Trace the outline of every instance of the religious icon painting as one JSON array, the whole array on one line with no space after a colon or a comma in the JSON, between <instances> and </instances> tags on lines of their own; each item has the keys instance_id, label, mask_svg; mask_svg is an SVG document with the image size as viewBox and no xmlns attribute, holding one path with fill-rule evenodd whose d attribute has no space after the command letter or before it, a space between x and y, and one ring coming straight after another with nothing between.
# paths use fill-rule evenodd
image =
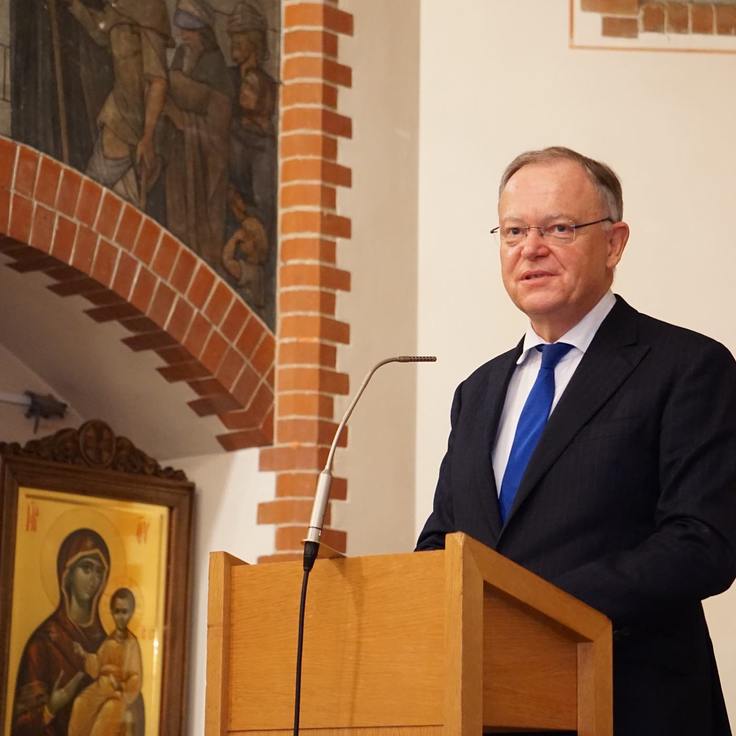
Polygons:
<instances>
[{"instance_id":1,"label":"religious icon painting","mask_svg":"<svg viewBox=\"0 0 736 736\"><path fill-rule=\"evenodd\" d=\"M187 626L187 579L192 487L178 472L164 469L100 422L88 422L79 430L63 430L52 438L30 443L25 447L0 445L3 472L0 565L3 583L0 599L0 640L3 654L0 664L0 721L3 736L50 734L57 736L152 736L181 733ZM87 458L87 468L53 461L62 458L73 462ZM146 469L151 475L121 470Z\"/></svg>"}]
</instances>

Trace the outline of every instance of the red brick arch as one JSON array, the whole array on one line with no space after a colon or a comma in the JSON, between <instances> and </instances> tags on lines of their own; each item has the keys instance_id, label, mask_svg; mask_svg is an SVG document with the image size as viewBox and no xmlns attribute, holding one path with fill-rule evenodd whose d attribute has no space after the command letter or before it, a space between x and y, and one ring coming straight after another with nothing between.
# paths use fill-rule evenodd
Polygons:
<instances>
[{"instance_id":1,"label":"red brick arch","mask_svg":"<svg viewBox=\"0 0 736 736\"><path fill-rule=\"evenodd\" d=\"M164 361L157 371L169 382L186 381L198 396L187 403L200 416L217 415L227 430L216 437L226 450L268 445L273 439L275 336L213 269L154 220L101 185L60 162L12 140L0 137L0 251L13 260L8 266L21 273L41 271L54 281L48 288L60 296L81 295L92 304L85 312L96 322L117 321L132 334L122 340L133 351L154 350Z\"/></svg>"},{"instance_id":2,"label":"red brick arch","mask_svg":"<svg viewBox=\"0 0 736 736\"><path fill-rule=\"evenodd\" d=\"M338 351L350 342L350 326L339 319L337 293L350 290L350 273L337 266L337 251L351 235L351 218L338 214L337 189L352 186L352 170L341 163L339 141L352 137L352 119L339 113L339 91L352 87L352 69L339 62L340 38L353 35L353 15L337 8L337 0L284 0L279 139L279 246L277 339L206 264L150 218L76 171L13 141L0 138L0 250L15 259L11 267L21 271L43 271L57 282L49 287L59 295L80 294L93 304L86 312L97 321L117 320L133 333L123 340L134 350L154 350L167 364L158 369L168 381L186 381L200 397L188 403L199 414L217 414L228 430L217 438L228 451L260 445L260 470L275 474L275 498L258 505L258 523L275 526L275 553L260 560L286 560L299 558L317 480L335 430L335 399L348 394L349 376L338 370ZM347 531L326 528L324 542L345 552ZM332 484L332 501L346 501L348 481L338 477Z\"/></svg>"}]
</instances>

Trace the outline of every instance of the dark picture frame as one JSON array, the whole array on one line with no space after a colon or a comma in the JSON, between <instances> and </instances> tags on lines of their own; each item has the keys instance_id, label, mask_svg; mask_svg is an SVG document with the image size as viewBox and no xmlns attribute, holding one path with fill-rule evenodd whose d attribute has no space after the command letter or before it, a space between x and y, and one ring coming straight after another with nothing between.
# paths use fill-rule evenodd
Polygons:
<instances>
[{"instance_id":1,"label":"dark picture frame","mask_svg":"<svg viewBox=\"0 0 736 736\"><path fill-rule=\"evenodd\" d=\"M155 635L156 647L161 646L161 681L157 723L160 736L181 736L185 729L185 699L187 679L191 563L194 486L181 471L164 468L125 438L117 436L102 420L85 422L79 429L64 429L49 437L31 441L22 447L16 444L0 443L0 625L0 726L3 735L12 732L10 714L14 704L12 698L6 698L11 674L11 615L16 584L14 576L18 546L19 500L30 489L52 499L82 498L86 510L95 515L95 504L109 516L114 505L138 504L165 519L165 535L161 536L162 578L163 626ZM40 623L44 616L37 611L28 611L27 615ZM58 609L62 606L61 585L58 590ZM99 594L94 605L99 606Z\"/></svg>"}]
</instances>

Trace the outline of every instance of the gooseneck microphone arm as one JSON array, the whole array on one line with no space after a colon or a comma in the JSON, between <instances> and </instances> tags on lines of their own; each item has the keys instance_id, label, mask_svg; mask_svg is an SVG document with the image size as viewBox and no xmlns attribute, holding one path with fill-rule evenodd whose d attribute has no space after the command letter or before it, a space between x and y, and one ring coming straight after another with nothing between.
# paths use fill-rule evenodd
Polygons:
<instances>
[{"instance_id":1,"label":"gooseneck microphone arm","mask_svg":"<svg viewBox=\"0 0 736 736\"><path fill-rule=\"evenodd\" d=\"M379 368L388 363L433 362L437 360L435 356L395 356L380 361L369 371L341 420L335 433L324 468L319 476L307 536L304 543L303 575L298 622L297 647L295 675L295 689L293 735L298 736L300 719L301 685L302 661L304 637L304 626L308 578L319 552L320 542L332 479L332 466L336 449L341 435L354 409L372 377Z\"/></svg>"},{"instance_id":2,"label":"gooseneck microphone arm","mask_svg":"<svg viewBox=\"0 0 736 736\"><path fill-rule=\"evenodd\" d=\"M335 433L325 465L318 478L316 492L304 548L304 570L311 569L318 554L320 542L332 480L332 468L336 448L343 431L354 409L375 372L384 365L394 362L407 363L412 362L433 362L437 360L435 356L409 356L405 355L386 358L379 362L369 371L345 413Z\"/></svg>"},{"instance_id":3,"label":"gooseneck microphone arm","mask_svg":"<svg viewBox=\"0 0 736 736\"><path fill-rule=\"evenodd\" d=\"M296 655L293 736L299 735L300 714L302 661L304 638L304 626L308 579L319 551L320 542L332 479L332 466L337 445L341 435L357 403L375 372L385 364L395 362L405 363L422 362L433 362L438 359L434 356L398 356L385 359L379 362L369 371L343 417L335 433L325 466L318 478L314 502L307 535L304 544L303 575L298 620L297 651Z\"/></svg>"}]
</instances>

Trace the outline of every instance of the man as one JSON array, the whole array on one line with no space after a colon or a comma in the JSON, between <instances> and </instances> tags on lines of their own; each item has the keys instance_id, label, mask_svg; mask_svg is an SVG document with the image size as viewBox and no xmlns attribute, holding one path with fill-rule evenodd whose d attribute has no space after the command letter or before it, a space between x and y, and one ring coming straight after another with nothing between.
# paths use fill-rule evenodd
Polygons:
<instances>
[{"instance_id":1,"label":"man","mask_svg":"<svg viewBox=\"0 0 736 736\"><path fill-rule=\"evenodd\" d=\"M230 53L234 65L229 68L236 94L230 133L229 170L229 203L228 240L223 257L223 263L238 289L252 307L268 322L273 324L276 253L277 156L276 135L278 84L265 69L270 55L268 43L269 24L260 9L254 2L239 2L228 19L227 30L230 41ZM260 230L265 234L264 247L248 248L246 244L261 245Z\"/></svg>"},{"instance_id":2,"label":"man","mask_svg":"<svg viewBox=\"0 0 736 736\"><path fill-rule=\"evenodd\" d=\"M243 2L236 6L228 21L227 31L229 36L231 58L236 65L229 67L237 98L231 129L231 183L245 198L248 204L267 229L274 236L276 177L276 110L278 95L278 83L266 71L265 64L269 57L267 38L268 22L255 4Z\"/></svg>"},{"instance_id":3,"label":"man","mask_svg":"<svg viewBox=\"0 0 736 736\"><path fill-rule=\"evenodd\" d=\"M98 116L97 122L99 133L85 173L144 210L148 192L159 175L160 161L155 148L154 133L165 102L167 89L166 48L171 42L167 7L163 0L107 0L102 11L88 7L80 0L66 0L71 13L96 43L110 50L114 71L114 82Z\"/></svg>"},{"instance_id":4,"label":"man","mask_svg":"<svg viewBox=\"0 0 736 736\"><path fill-rule=\"evenodd\" d=\"M207 2L200 0L179 0L173 21L180 39L174 55L169 73L169 96L163 114L171 122L165 134L167 223L170 230L185 242L214 268L220 270L225 234L228 175L228 150L233 91L224 56L218 44L214 28L215 13Z\"/></svg>"},{"instance_id":5,"label":"man","mask_svg":"<svg viewBox=\"0 0 736 736\"><path fill-rule=\"evenodd\" d=\"M614 723L616 736L724 736L731 733L700 599L727 590L736 575L736 363L726 348L707 337L643 316L610 291L615 269L624 251L630 230L623 220L620 182L608 167L563 147L523 154L511 163L501 179L498 228L503 284L516 306L530 318L530 327L517 347L480 367L456 389L451 415L452 428L435 495L434 508L419 538L417 549L442 548L446 532L464 531L611 617L614 629Z\"/></svg>"}]
</instances>

